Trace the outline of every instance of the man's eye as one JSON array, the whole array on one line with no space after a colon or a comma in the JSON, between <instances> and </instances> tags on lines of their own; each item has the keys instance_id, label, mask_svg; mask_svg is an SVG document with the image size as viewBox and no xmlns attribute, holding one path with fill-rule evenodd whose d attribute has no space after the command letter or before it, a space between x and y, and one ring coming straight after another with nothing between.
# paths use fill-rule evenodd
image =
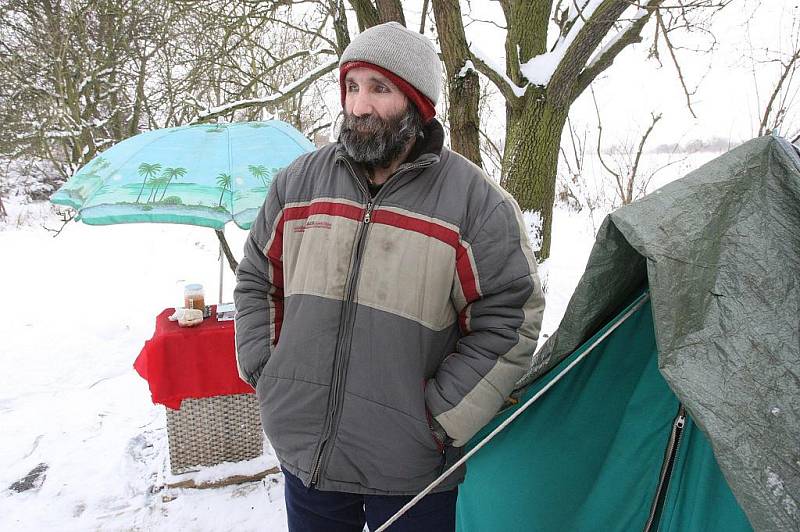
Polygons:
<instances>
[{"instance_id":1,"label":"man's eye","mask_svg":"<svg viewBox=\"0 0 800 532\"><path fill-rule=\"evenodd\" d=\"M389 92L389 88L383 85L377 85L376 88L376 92L382 93L386 93Z\"/></svg>"},{"instance_id":2,"label":"man's eye","mask_svg":"<svg viewBox=\"0 0 800 532\"><path fill-rule=\"evenodd\" d=\"M357 92L358 90L358 86L354 84L350 84L347 86L348 92Z\"/></svg>"}]
</instances>

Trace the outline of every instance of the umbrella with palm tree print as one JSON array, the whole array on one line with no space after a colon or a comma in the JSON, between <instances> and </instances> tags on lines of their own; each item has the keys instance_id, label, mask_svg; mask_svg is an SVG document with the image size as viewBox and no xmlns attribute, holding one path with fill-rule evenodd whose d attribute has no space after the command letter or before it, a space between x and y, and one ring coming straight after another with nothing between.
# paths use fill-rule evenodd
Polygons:
<instances>
[{"instance_id":1,"label":"umbrella with palm tree print","mask_svg":"<svg viewBox=\"0 0 800 532\"><path fill-rule=\"evenodd\" d=\"M99 225L136 222L158 222L190 224L220 229L230 220L243 229L249 228L266 196L267 190L275 173L303 153L313 150L315 146L289 124L277 121L222 124L203 124L149 131L122 141L96 157L80 170L50 198L53 203L69 206L77 210L77 218L88 224Z\"/></svg>"},{"instance_id":2,"label":"umbrella with palm tree print","mask_svg":"<svg viewBox=\"0 0 800 532\"><path fill-rule=\"evenodd\" d=\"M124 140L97 156L70 178L51 198L52 203L72 207L78 212L75 219L93 225L145 222L188 224L209 227L216 230L223 251L234 270L236 263L225 241L223 230L226 223L231 220L242 229L249 229L266 195L274 175L298 156L314 149L314 145L289 124L274 120L262 122L200 124L149 131Z\"/></svg>"}]
</instances>

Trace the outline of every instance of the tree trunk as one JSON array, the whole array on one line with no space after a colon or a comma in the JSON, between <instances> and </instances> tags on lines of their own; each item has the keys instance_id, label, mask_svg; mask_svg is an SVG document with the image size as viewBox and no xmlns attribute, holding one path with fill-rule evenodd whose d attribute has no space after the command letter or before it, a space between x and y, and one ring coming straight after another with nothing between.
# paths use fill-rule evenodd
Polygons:
<instances>
[{"instance_id":1,"label":"tree trunk","mask_svg":"<svg viewBox=\"0 0 800 532\"><path fill-rule=\"evenodd\" d=\"M392 21L398 22L406 27L406 23L401 0L376 0L377 9L380 23Z\"/></svg>"},{"instance_id":2,"label":"tree trunk","mask_svg":"<svg viewBox=\"0 0 800 532\"><path fill-rule=\"evenodd\" d=\"M367 29L380 23L377 9L370 0L348 0L355 11L360 33Z\"/></svg>"},{"instance_id":3,"label":"tree trunk","mask_svg":"<svg viewBox=\"0 0 800 532\"><path fill-rule=\"evenodd\" d=\"M145 83L147 75L147 65L148 57L145 53L141 55L136 87L133 104L133 111L132 116L127 125L127 132L120 138L125 138L136 135L139 131L139 127L143 108L146 102L146 96L144 90Z\"/></svg>"},{"instance_id":4,"label":"tree trunk","mask_svg":"<svg viewBox=\"0 0 800 532\"><path fill-rule=\"evenodd\" d=\"M226 238L223 230L215 229L215 233L220 243L223 252L228 262L229 266L234 273L235 274L238 267L238 263L235 259L232 253L229 245Z\"/></svg>"},{"instance_id":5,"label":"tree trunk","mask_svg":"<svg viewBox=\"0 0 800 532\"><path fill-rule=\"evenodd\" d=\"M333 14L333 26L335 31L337 48L337 55L341 56L345 49L350 43L350 37L347 24L346 7L345 9L344 0L331 0L329 9Z\"/></svg>"},{"instance_id":6,"label":"tree trunk","mask_svg":"<svg viewBox=\"0 0 800 532\"><path fill-rule=\"evenodd\" d=\"M478 75L473 69L463 75L459 75L470 55L465 36L458 0L433 0L433 8L446 72L449 101L449 113L451 144L453 150L467 158L478 166L482 166L480 147L478 104L479 106L480 89Z\"/></svg>"},{"instance_id":7,"label":"tree trunk","mask_svg":"<svg viewBox=\"0 0 800 532\"><path fill-rule=\"evenodd\" d=\"M515 197L523 212L536 212L540 214L542 224L540 229L541 247L537 254L538 261L549 258L551 239L552 219L558 158L561 135L568 113L568 109L559 109L553 106L546 99L530 93L526 98L525 104L520 110L510 113L511 119L507 127L506 145L503 158L502 185Z\"/></svg>"}]
</instances>

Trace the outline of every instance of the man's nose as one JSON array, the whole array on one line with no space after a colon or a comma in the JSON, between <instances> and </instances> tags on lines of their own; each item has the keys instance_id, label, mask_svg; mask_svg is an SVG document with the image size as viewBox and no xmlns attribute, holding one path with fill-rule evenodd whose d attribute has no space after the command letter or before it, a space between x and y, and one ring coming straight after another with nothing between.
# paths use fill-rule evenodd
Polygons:
<instances>
[{"instance_id":1,"label":"man's nose","mask_svg":"<svg viewBox=\"0 0 800 532\"><path fill-rule=\"evenodd\" d=\"M351 95L352 101L352 113L356 116L362 116L372 114L373 108L369 95L360 93L356 93Z\"/></svg>"}]
</instances>

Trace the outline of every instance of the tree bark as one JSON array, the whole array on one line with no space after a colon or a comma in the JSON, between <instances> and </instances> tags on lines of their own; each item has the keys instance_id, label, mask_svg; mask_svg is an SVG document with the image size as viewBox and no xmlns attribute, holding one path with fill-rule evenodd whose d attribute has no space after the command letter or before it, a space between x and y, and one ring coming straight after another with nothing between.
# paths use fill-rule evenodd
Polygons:
<instances>
[{"instance_id":1,"label":"tree bark","mask_svg":"<svg viewBox=\"0 0 800 532\"><path fill-rule=\"evenodd\" d=\"M350 0L351 5L355 11L359 28L359 32L363 32L364 30L380 23L377 9L370 0Z\"/></svg>"},{"instance_id":2,"label":"tree bark","mask_svg":"<svg viewBox=\"0 0 800 532\"><path fill-rule=\"evenodd\" d=\"M432 4L440 41L447 80L447 87L449 99L449 111L451 146L453 150L467 158L478 166L482 166L480 147L480 133L478 109L480 93L478 74L472 69L459 76L466 62L471 56L467 44L458 0L433 0Z\"/></svg>"},{"instance_id":3,"label":"tree bark","mask_svg":"<svg viewBox=\"0 0 800 532\"><path fill-rule=\"evenodd\" d=\"M401 0L376 0L378 15L380 23L392 21L398 22L404 26L406 26L406 24Z\"/></svg>"},{"instance_id":4,"label":"tree bark","mask_svg":"<svg viewBox=\"0 0 800 532\"><path fill-rule=\"evenodd\" d=\"M228 262L229 266L234 273L235 274L238 267L238 263L235 259L232 253L229 245L223 231L215 229L215 233L220 243L223 252Z\"/></svg>"},{"instance_id":5,"label":"tree bark","mask_svg":"<svg viewBox=\"0 0 800 532\"><path fill-rule=\"evenodd\" d=\"M350 37L347 25L346 8L345 10L344 0L331 0L330 9L333 14L333 22L336 38L337 55L341 56L345 49L350 43Z\"/></svg>"},{"instance_id":6,"label":"tree bark","mask_svg":"<svg viewBox=\"0 0 800 532\"><path fill-rule=\"evenodd\" d=\"M514 113L508 125L503 161L503 175L502 184L515 198L524 212L537 212L541 217L541 228L538 237L541 241L541 246L537 254L539 261L549 257L551 242L552 218L559 149L561 136L568 114L568 109L555 107L545 98L533 97L528 94L526 104L520 111Z\"/></svg>"}]
</instances>

